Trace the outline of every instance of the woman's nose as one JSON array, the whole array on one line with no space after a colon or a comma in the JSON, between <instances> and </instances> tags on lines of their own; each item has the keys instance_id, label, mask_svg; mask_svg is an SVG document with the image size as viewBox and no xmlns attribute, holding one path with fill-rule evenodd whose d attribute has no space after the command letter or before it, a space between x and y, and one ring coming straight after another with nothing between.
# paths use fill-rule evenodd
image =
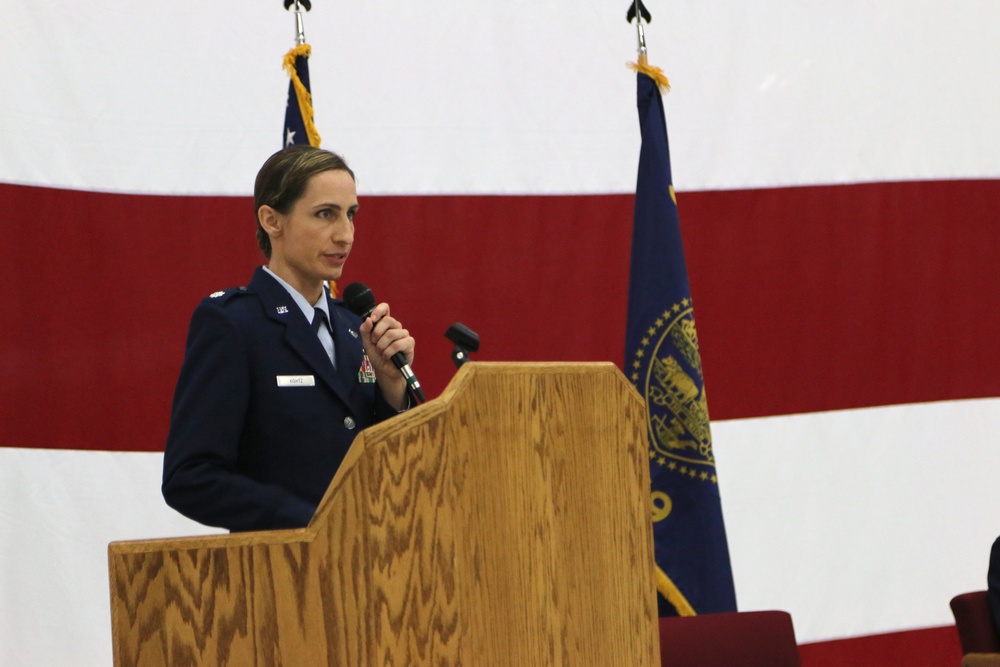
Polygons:
<instances>
[{"instance_id":1,"label":"woman's nose","mask_svg":"<svg viewBox=\"0 0 1000 667\"><path fill-rule=\"evenodd\" d=\"M344 217L335 224L332 229L332 239L339 244L349 245L353 244L353 236L354 226L352 221L348 218Z\"/></svg>"}]
</instances>

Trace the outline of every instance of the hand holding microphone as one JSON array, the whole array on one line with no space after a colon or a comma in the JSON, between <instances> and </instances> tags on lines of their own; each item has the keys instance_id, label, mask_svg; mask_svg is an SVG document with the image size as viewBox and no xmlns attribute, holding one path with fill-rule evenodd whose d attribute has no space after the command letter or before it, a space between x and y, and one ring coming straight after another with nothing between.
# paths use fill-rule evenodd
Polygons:
<instances>
[{"instance_id":1,"label":"hand holding microphone","mask_svg":"<svg viewBox=\"0 0 1000 667\"><path fill-rule=\"evenodd\" d=\"M385 361L385 351L396 345L397 351L389 357L393 365L398 369L406 383L406 388L416 404L424 403L425 399L418 380L409 365L412 360L414 341L398 321L389 316L389 309L387 304L376 305L375 297L369 288L361 283L355 282L347 286L343 293L344 302L351 311L366 321L372 317L372 328L366 332L363 325L362 334L374 349L368 350L378 377Z\"/></svg>"}]
</instances>

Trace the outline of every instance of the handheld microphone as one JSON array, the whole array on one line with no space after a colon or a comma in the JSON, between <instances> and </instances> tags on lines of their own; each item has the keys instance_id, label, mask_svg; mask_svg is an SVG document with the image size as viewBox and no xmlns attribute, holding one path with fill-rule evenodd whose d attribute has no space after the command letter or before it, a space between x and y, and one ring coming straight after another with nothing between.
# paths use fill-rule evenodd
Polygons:
<instances>
[{"instance_id":1,"label":"handheld microphone","mask_svg":"<svg viewBox=\"0 0 1000 667\"><path fill-rule=\"evenodd\" d=\"M370 316L377 304L374 295L367 286L359 282L355 282L348 285L343 291L343 299L349 310L364 320ZM404 353L398 352L391 357L391 361L399 370L406 382L408 390L418 405L426 401L418 380L407 362Z\"/></svg>"}]
</instances>

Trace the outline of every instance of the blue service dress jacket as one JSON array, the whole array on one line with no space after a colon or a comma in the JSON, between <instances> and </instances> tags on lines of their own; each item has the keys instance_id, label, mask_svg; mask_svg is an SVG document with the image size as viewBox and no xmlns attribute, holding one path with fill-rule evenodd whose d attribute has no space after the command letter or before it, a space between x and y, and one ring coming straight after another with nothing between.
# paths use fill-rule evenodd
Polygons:
<instances>
[{"instance_id":1,"label":"blue service dress jacket","mask_svg":"<svg viewBox=\"0 0 1000 667\"><path fill-rule=\"evenodd\" d=\"M214 293L202 301L192 316L183 362L175 392L164 458L162 491L166 502L180 513L203 524L239 531L300 527L307 525L358 431L397 412L380 394L359 335L361 320L336 299L328 299L335 350L336 371L313 328L287 291L260 267L247 286Z\"/></svg>"},{"instance_id":2,"label":"blue service dress jacket","mask_svg":"<svg viewBox=\"0 0 1000 667\"><path fill-rule=\"evenodd\" d=\"M993 618L998 634L1000 634L1000 537L997 537L993 544L991 551L987 579L987 585L988 602L991 609Z\"/></svg>"}]
</instances>

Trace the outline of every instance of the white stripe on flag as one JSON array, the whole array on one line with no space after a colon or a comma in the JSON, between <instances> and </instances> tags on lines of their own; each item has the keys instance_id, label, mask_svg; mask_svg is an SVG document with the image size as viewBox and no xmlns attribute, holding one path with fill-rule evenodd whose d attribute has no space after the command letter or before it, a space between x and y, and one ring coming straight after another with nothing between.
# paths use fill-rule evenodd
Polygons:
<instances>
[{"instance_id":1,"label":"white stripe on flag","mask_svg":"<svg viewBox=\"0 0 1000 667\"><path fill-rule=\"evenodd\" d=\"M797 639L804 642L953 624L949 605L952 596L985 587L990 546L999 533L1000 499L995 491L1000 469L995 442L1000 426L1000 398L919 404L713 422L713 439L739 609L785 609L793 615Z\"/></svg>"},{"instance_id":2,"label":"white stripe on flag","mask_svg":"<svg viewBox=\"0 0 1000 667\"><path fill-rule=\"evenodd\" d=\"M665 3L647 30L651 61L665 69L674 86L666 101L678 191L877 181L1000 177L1000 124L995 123L1000 77L984 76L984 64L1000 62L1000 40L995 40L996 4L985 0L954 0L945 9L935 0L795 4L768 0L723 8L713 3ZM624 3L582 0L569 6L561 1L444 3L437 12L403 0L385 0L376 14L363 3L320 5L307 15L316 121L329 138L325 146L343 152L361 177L360 188L366 194L624 193L632 191L639 139L634 123L633 76L624 66L635 54L635 29L624 22ZM124 12L111 0L6 3L0 13L0 110L6 131L0 133L0 181L91 190L145 193L248 194L257 167L277 147L273 127L282 120L284 99L260 92L285 89L279 58L290 45L291 17L272 3L213 2L196 15L168 3L141 3ZM115 35L113 49L93 35Z\"/></svg>"},{"instance_id":3,"label":"white stripe on flag","mask_svg":"<svg viewBox=\"0 0 1000 667\"><path fill-rule=\"evenodd\" d=\"M0 661L5 665L45 665L106 666L112 664L107 546L110 541L203 534L217 531L193 523L167 507L159 493L163 454L149 453L0 448L0 591Z\"/></svg>"}]
</instances>

